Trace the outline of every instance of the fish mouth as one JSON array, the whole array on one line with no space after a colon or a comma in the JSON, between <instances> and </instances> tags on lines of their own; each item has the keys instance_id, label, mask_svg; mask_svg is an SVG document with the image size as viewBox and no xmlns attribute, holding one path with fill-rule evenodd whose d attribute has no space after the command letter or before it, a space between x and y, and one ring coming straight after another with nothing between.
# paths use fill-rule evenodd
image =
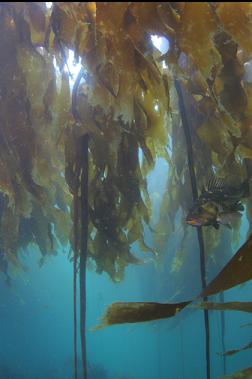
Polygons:
<instances>
[{"instance_id":1,"label":"fish mouth","mask_svg":"<svg viewBox=\"0 0 252 379\"><path fill-rule=\"evenodd\" d=\"M186 221L186 223L192 226L198 227L202 226L202 222L200 220L193 218L187 218Z\"/></svg>"}]
</instances>

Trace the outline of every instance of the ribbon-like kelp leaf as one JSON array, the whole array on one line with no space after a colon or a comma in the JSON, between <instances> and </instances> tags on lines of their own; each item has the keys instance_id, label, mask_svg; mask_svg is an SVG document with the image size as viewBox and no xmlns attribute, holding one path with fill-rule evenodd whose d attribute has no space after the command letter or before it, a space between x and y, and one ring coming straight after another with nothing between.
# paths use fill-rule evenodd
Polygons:
<instances>
[{"instance_id":1,"label":"ribbon-like kelp leaf","mask_svg":"<svg viewBox=\"0 0 252 379\"><path fill-rule=\"evenodd\" d=\"M196 306L198 308L212 310L222 310L220 311L228 310L239 311L252 313L252 302L229 302L221 303L207 302L203 302Z\"/></svg>"},{"instance_id":2,"label":"ribbon-like kelp leaf","mask_svg":"<svg viewBox=\"0 0 252 379\"><path fill-rule=\"evenodd\" d=\"M217 4L217 14L220 20L225 31L230 34L237 43L249 54L252 48L252 41L245 37L252 33L252 27L251 20L249 16L252 10L252 4L249 2L221 2Z\"/></svg>"},{"instance_id":3,"label":"ribbon-like kelp leaf","mask_svg":"<svg viewBox=\"0 0 252 379\"><path fill-rule=\"evenodd\" d=\"M200 188L213 165L224 178L233 175L238 182L252 175L251 155L252 93L250 82L242 82L244 70L243 65L252 53L251 41L247 37L251 29L250 14L252 4L210 3L142 3L136 2L115 4L106 2L77 3L55 2L50 11L44 3L5 3L0 4L0 61L1 65L0 82L1 97L0 102L0 190L7 198L6 222L2 221L0 247L14 261L19 247L25 248L29 243L38 243L44 255L52 253L52 239L65 244L71 237L72 198L76 184L76 167L80 158L76 153L79 138L86 133L90 135L89 154L89 205L90 255L96 263L99 272L105 271L115 280L123 277L123 271L127 264L138 262L131 252L131 244L137 241L143 250L161 253L166 250L168 239L175 228L175 219L180 209L183 219L191 204L191 197L184 141L172 77L182 78L186 92L186 110L190 119L193 149L195 153L195 171ZM169 177L160 215L154 247L146 245L144 226L151 220L152 210L148 192L147 176L161 157L167 160L169 167ZM73 50L75 59L85 67L85 78L78 76L74 87L72 100L69 84L70 73L67 63L69 49ZM169 51L161 57L150 41L152 33L169 39ZM211 240L207 246L209 251L220 243L222 231L211 231ZM79 115L75 121L71 113L71 103ZM13 242L8 242L9 237L8 226L13 228ZM36 226L36 234L25 230L31 224ZM182 219L181 228L185 237L187 227ZM140 165L139 150L144 154L144 162ZM185 251L185 244L182 240L178 250ZM248 217L252 219L248 200ZM162 59L169 63L168 67L162 64ZM169 140L169 154L166 148ZM238 22L237 13L242 20ZM52 227L53 233L47 232Z\"/></svg>"},{"instance_id":4,"label":"ribbon-like kelp leaf","mask_svg":"<svg viewBox=\"0 0 252 379\"><path fill-rule=\"evenodd\" d=\"M103 319L102 327L117 324L131 322L140 322L175 316L177 312L181 310L195 300L193 299L182 303L174 304L164 303L166 304L143 302L114 303L108 308ZM198 297L206 297L228 289L252 279L252 233L250 237L245 243L217 276ZM245 311L251 312L251 303L230 303L229 306L240 310L243 306ZM211 308L212 304L206 303L206 306ZM218 305L221 310L222 306ZM225 308L225 304L223 304L223 308Z\"/></svg>"},{"instance_id":5,"label":"ribbon-like kelp leaf","mask_svg":"<svg viewBox=\"0 0 252 379\"><path fill-rule=\"evenodd\" d=\"M225 376L224 375L223 379L251 379L252 375L252 367L250 367L244 370L242 370L231 375Z\"/></svg>"},{"instance_id":6,"label":"ribbon-like kelp leaf","mask_svg":"<svg viewBox=\"0 0 252 379\"><path fill-rule=\"evenodd\" d=\"M212 67L220 63L220 56L214 44L211 36L217 29L216 21L209 4L205 2L193 3L187 2L184 6L181 16L178 34L179 43L182 50L188 54L196 66L203 74L206 78L210 75ZM196 18L197 22L193 22Z\"/></svg>"},{"instance_id":7,"label":"ribbon-like kelp leaf","mask_svg":"<svg viewBox=\"0 0 252 379\"><path fill-rule=\"evenodd\" d=\"M206 288L200 295L202 297L206 297L231 288L239 284L241 284L251 279L252 279L252 235L250 235L249 239L240 247L236 253L217 276Z\"/></svg>"},{"instance_id":8,"label":"ribbon-like kelp leaf","mask_svg":"<svg viewBox=\"0 0 252 379\"><path fill-rule=\"evenodd\" d=\"M252 348L252 342L250 343L249 343L245 346L243 348L230 350L220 354L220 355L227 356L231 356L237 353L247 350Z\"/></svg>"},{"instance_id":9,"label":"ribbon-like kelp leaf","mask_svg":"<svg viewBox=\"0 0 252 379\"><path fill-rule=\"evenodd\" d=\"M180 311L190 303L190 302L184 302L172 304L164 304L152 302L140 302L130 303L120 302L112 304L107 311L105 316L103 317L101 326L98 326L97 329L116 324L127 323L132 323L148 321L159 319L168 318L173 316Z\"/></svg>"},{"instance_id":10,"label":"ribbon-like kelp leaf","mask_svg":"<svg viewBox=\"0 0 252 379\"><path fill-rule=\"evenodd\" d=\"M240 326L242 328L247 327L251 327L252 325L252 323L247 323Z\"/></svg>"},{"instance_id":11,"label":"ribbon-like kelp leaf","mask_svg":"<svg viewBox=\"0 0 252 379\"><path fill-rule=\"evenodd\" d=\"M78 241L83 232L77 216L73 218L73 195L75 208L82 212L78 191L82 156L78 144L83 135L89 134L89 151L88 216L89 256L95 261L97 272L107 272L114 281L122 280L127 264L138 263L131 250L133 242L137 242L143 251L165 251L169 235L175 230L176 218L180 210L183 218L192 204L185 147L173 82L173 77L183 81L186 94L185 98L195 158L195 171L200 188L213 167L224 178L232 175L237 182L252 177L251 151L252 147L252 90L250 80L245 81L243 65L252 55L251 30L251 3L157 3L57 2L48 11L45 3L3 2L0 6L0 194L5 200L0 213L0 239L1 269L7 274L6 261L18 267L18 249L35 242L44 256L55 252L55 242L66 243L70 239L77 256L80 251ZM155 166L157 158L165 158L169 165L169 177L157 231L157 249L147 246L145 240L145 224L149 224L152 214L147 185L147 175ZM192 301L177 304L140 303L115 305L105 318L105 323L145 321L173 316ZM252 278L251 237L200 296L216 294ZM85 67L78 76L71 96L69 81L71 76L67 62L69 49L73 50L75 59ZM161 57L151 43L151 34L162 35L169 39L169 52ZM209 240L206 245L209 251L220 244L222 231L210 231L205 233ZM250 225L252 220L251 198L246 206ZM73 220L76 240L73 244L70 229ZM185 251L185 236L181 241L177 251ZM145 163L140 163L139 154L141 148ZM182 221L183 237L188 234ZM169 66L161 65L163 59ZM169 140L169 155L166 149Z\"/></svg>"}]
</instances>

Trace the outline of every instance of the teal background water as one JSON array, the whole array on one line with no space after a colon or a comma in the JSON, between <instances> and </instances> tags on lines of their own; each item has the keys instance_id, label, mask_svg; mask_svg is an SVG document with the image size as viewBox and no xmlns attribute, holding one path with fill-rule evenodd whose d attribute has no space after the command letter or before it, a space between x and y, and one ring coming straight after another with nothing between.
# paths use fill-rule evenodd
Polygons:
<instances>
[{"instance_id":1,"label":"teal background water","mask_svg":"<svg viewBox=\"0 0 252 379\"><path fill-rule=\"evenodd\" d=\"M113 283L106 274L99 275L89 270L87 276L87 353L89 365L89 379L205 379L205 337L203 311L191 308L186 309L172 319L139 324L129 324L111 327L94 332L90 329L98 324L107 306L116 301L181 301L192 298L200 292L199 254L196 237L188 247L183 268L178 277L169 273L180 235L178 233L167 249L162 270L156 266L150 254L137 254L145 259L146 263L138 266L130 266L126 269L125 280L121 283ZM3 281L0 282L0 379L73 379L73 268L67 257L67 249L58 252L58 256L48 258L45 265L40 268L38 264L40 256L34 247L30 247L29 254L23 254L23 261L28 270L22 274L17 272L13 279L11 288L7 287ZM252 321L250 313L225 312L225 346L226 350L239 348L252 341L252 326L240 327ZM223 358L219 354L222 350L221 312L210 311L211 344L211 379L223 377ZM252 365L252 350L248 350L226 358L227 375ZM227 242L220 248L218 261L209 261L208 281L215 276L236 250L231 251ZM165 189L164 162L159 161L154 174L150 176L149 183L150 193L157 193L161 196ZM251 301L252 281L224 293L225 301ZM245 241L248 227L244 217L240 245ZM217 302L220 298L216 296L209 299ZM227 241L230 235L227 229Z\"/></svg>"}]
</instances>

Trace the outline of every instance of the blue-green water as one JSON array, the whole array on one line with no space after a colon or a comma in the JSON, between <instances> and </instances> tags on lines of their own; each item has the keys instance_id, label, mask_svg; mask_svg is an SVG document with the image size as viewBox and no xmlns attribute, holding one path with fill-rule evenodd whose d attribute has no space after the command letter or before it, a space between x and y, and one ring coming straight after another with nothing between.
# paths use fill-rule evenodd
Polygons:
<instances>
[{"instance_id":1,"label":"blue-green water","mask_svg":"<svg viewBox=\"0 0 252 379\"><path fill-rule=\"evenodd\" d=\"M148 323L115 326L94 332L92 328L97 325L107 306L116 301L181 301L192 298L200 292L200 279L198 249L195 238L188 250L183 268L179 276L175 276L170 273L171 262L175 252L176 243L168 247L162 270L157 268L149 254L145 255L146 264L136 266L129 266L126 270L125 280L121 283L113 284L106 274L100 275L88 270L87 277L87 353L89 365L89 379L206 379L205 337L203 311L190 308L186 309L174 318ZM45 265L39 268L38 263L41 255L31 246L29 253L22 258L27 269L24 273L16 272L10 289L2 280L0 287L0 379L73 379L73 268L67 257L67 251L59 251L58 256L48 258ZM240 326L252 322L251 314L231 311L225 313L225 323L224 340L226 350L234 349L247 345L252 339L252 326ZM222 328L220 312L210 311L211 344L211 379L221 378L224 374L223 357L218 354L222 352ZM248 350L226 358L226 375L242 369L251 366L252 358L252 350ZM224 293L225 301L251 301L252 281ZM223 245L217 262L209 261L208 281L214 277L236 250L228 252L228 246ZM158 172L150 180L151 191L163 191L164 185L158 181ZM240 245L245 241L248 226L244 220ZM217 295L209 300L219 300ZM160 164L159 170L164 167Z\"/></svg>"}]
</instances>

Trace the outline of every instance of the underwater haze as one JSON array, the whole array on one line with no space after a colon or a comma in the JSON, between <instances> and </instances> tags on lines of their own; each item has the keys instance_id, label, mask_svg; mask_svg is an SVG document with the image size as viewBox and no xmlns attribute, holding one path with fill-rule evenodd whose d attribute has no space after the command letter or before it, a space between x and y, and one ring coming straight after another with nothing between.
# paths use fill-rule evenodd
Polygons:
<instances>
[{"instance_id":1,"label":"underwater haze","mask_svg":"<svg viewBox=\"0 0 252 379\"><path fill-rule=\"evenodd\" d=\"M252 52L252 2L0 2L0 379L252 379Z\"/></svg>"},{"instance_id":2,"label":"underwater haze","mask_svg":"<svg viewBox=\"0 0 252 379\"><path fill-rule=\"evenodd\" d=\"M171 272L171 266L179 234L174 237L173 246L167 246L162 268L155 265L150 254L143 254L139 249L139 256L144 257L145 264L127 266L124 282L113 283L107 274L97 275L90 266L87 275L87 340L88 378L93 379L206 379L205 334L203 311L190 306L173 318L143 323L118 325L95 331L92 329L99 324L107 306L116 301L145 301L174 302L187 300L200 293L199 253L196 238L188 248L182 271L177 275ZM73 329L73 268L67 257L68 250L62 248L57 256L49 257L43 266L39 267L40 254L30 246L30 251L23 256L23 263L26 268L25 273L14 272L10 287L1 282L0 293L1 300L0 307L0 379L70 379L74 378ZM225 358L220 354L224 351L240 348L251 342L252 332L251 315L247 313L228 311L223 312L224 322L220 311L209 311L210 319L211 379L217 379L250 366L252 358L252 350L247 350ZM161 159L149 179L149 192L161 196L165 189L165 164ZM224 301L250 301L252 282L247 283L224 293ZM212 279L235 251L228 251L228 244L221 246L227 250L225 255L221 249L218 253L224 258L218 260L218 266L213 262L209 262L208 281ZM245 241L248 225L244 220L240 244ZM79 378L81 378L81 359L79 346ZM210 300L219 302L219 296L212 296ZM227 239L230 232L227 228Z\"/></svg>"}]
</instances>

